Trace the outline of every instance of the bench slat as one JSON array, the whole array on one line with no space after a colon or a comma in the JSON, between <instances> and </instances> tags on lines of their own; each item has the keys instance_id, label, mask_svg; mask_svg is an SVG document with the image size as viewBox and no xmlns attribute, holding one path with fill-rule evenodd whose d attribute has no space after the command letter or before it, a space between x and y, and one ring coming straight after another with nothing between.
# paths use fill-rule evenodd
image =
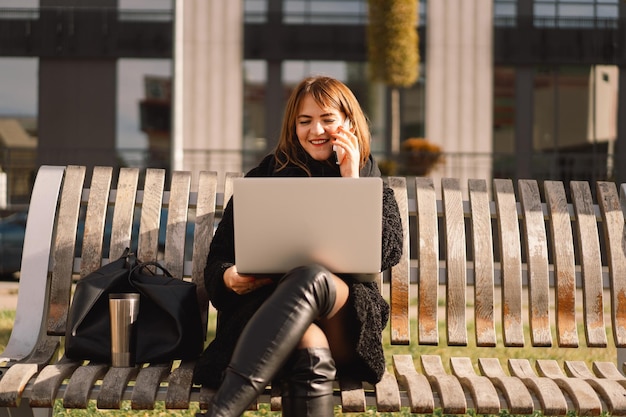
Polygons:
<instances>
[{"instance_id":1,"label":"bench slat","mask_svg":"<svg viewBox=\"0 0 626 417\"><path fill-rule=\"evenodd\" d=\"M432 179L419 177L415 179L417 219L417 240L419 264L418 309L418 339L420 344L430 344L435 345L439 342L438 319L439 258L439 242L437 209L435 192Z\"/></svg>"},{"instance_id":2,"label":"bench slat","mask_svg":"<svg viewBox=\"0 0 626 417\"><path fill-rule=\"evenodd\" d=\"M206 336L208 317L208 312L209 298L204 283L204 271L211 242L213 238L216 212L217 176L217 172L210 172L204 171L200 173L198 183L198 196L196 208L194 231L192 267L192 273L191 280L197 285L198 291L198 303L201 309L203 328Z\"/></svg>"},{"instance_id":3,"label":"bench slat","mask_svg":"<svg viewBox=\"0 0 626 417\"><path fill-rule=\"evenodd\" d=\"M116 367L110 367L107 372L102 381L102 384L96 402L98 409L120 409L124 392L129 382L130 381L135 379L139 369L135 367L126 367L122 368Z\"/></svg>"},{"instance_id":4,"label":"bench slat","mask_svg":"<svg viewBox=\"0 0 626 417\"><path fill-rule=\"evenodd\" d=\"M434 412L434 399L430 385L426 377L416 371L413 361L412 355L395 355L392 357L395 374L400 385L407 393L409 400L409 405L411 413L430 414Z\"/></svg>"},{"instance_id":5,"label":"bench slat","mask_svg":"<svg viewBox=\"0 0 626 417\"><path fill-rule=\"evenodd\" d=\"M524 232L524 241L526 245L527 262L528 266L529 320L531 328L531 342L533 346L552 346L552 338L550 326L550 300L547 237L545 226L543 209L537 182L533 180L520 180L518 184L523 215Z\"/></svg>"},{"instance_id":6,"label":"bench slat","mask_svg":"<svg viewBox=\"0 0 626 417\"><path fill-rule=\"evenodd\" d=\"M139 178L139 170L136 168L121 168L118 177L111 231L110 259L115 260L120 258L126 248L131 248L132 231L136 200L137 190Z\"/></svg>"},{"instance_id":7,"label":"bench slat","mask_svg":"<svg viewBox=\"0 0 626 417\"><path fill-rule=\"evenodd\" d=\"M390 300L391 307L390 318L391 343L399 345L408 345L410 342L410 322L409 318L410 296L410 243L408 217L408 198L406 186L406 178L402 177L388 177L389 185L394 192L395 197L397 201L403 228L403 251L402 256L398 264L392 268L391 273Z\"/></svg>"},{"instance_id":8,"label":"bench slat","mask_svg":"<svg viewBox=\"0 0 626 417\"><path fill-rule=\"evenodd\" d=\"M85 218L82 245L81 277L84 277L100 267L102 263L105 225L112 178L112 167L94 167L89 194L89 200Z\"/></svg>"},{"instance_id":9,"label":"bench slat","mask_svg":"<svg viewBox=\"0 0 626 417\"><path fill-rule=\"evenodd\" d=\"M147 169L146 172L140 221L138 248L138 259L144 262L157 261L159 228L161 213L161 209L164 191L165 177L165 170L161 169Z\"/></svg>"},{"instance_id":10,"label":"bench slat","mask_svg":"<svg viewBox=\"0 0 626 417\"><path fill-rule=\"evenodd\" d=\"M63 188L59 205L57 227L54 245L51 279L50 305L47 323L48 334L61 336L65 334L66 325L71 293L71 280L66 278L73 274L74 255L79 214L86 169L79 166L68 166L65 173Z\"/></svg>"},{"instance_id":11,"label":"bench slat","mask_svg":"<svg viewBox=\"0 0 626 417\"><path fill-rule=\"evenodd\" d=\"M46 366L37 376L32 389L29 403L31 407L45 407L52 408L61 384L65 379L69 378L72 374L81 364L77 361L71 360L64 357L57 363Z\"/></svg>"},{"instance_id":12,"label":"bench slat","mask_svg":"<svg viewBox=\"0 0 626 417\"><path fill-rule=\"evenodd\" d=\"M452 375L447 374L444 370L440 355L421 355L421 361L424 372L433 387L438 393L441 403L442 412L445 414L465 414L467 411L467 405L466 398L459 379Z\"/></svg>"},{"instance_id":13,"label":"bench slat","mask_svg":"<svg viewBox=\"0 0 626 417\"><path fill-rule=\"evenodd\" d=\"M530 363L527 359L509 359L508 364L511 375L518 377L535 396L539 399L543 413L547 415L565 415L568 408L566 399L556 383L556 382L546 377L539 377L532 369Z\"/></svg>"},{"instance_id":14,"label":"bench slat","mask_svg":"<svg viewBox=\"0 0 626 417\"><path fill-rule=\"evenodd\" d=\"M475 409L478 414L498 414L501 408L498 394L493 384L487 377L477 375L474 369L470 358L466 357L454 357L450 359L451 368L454 374L459 380L461 384L469 390L475 405Z\"/></svg>"},{"instance_id":15,"label":"bench slat","mask_svg":"<svg viewBox=\"0 0 626 417\"><path fill-rule=\"evenodd\" d=\"M446 320L448 345L467 345L466 308L466 284L467 280L466 273L466 249L465 228L462 196L459 179L443 178L442 184L446 255Z\"/></svg>"},{"instance_id":16,"label":"bench slat","mask_svg":"<svg viewBox=\"0 0 626 417\"><path fill-rule=\"evenodd\" d=\"M167 218L165 251L164 256L164 267L175 277L182 278L185 255L185 241L187 225L187 220L189 204L189 196L191 181L191 174L188 172L177 171L172 174Z\"/></svg>"},{"instance_id":17,"label":"bench slat","mask_svg":"<svg viewBox=\"0 0 626 417\"><path fill-rule=\"evenodd\" d=\"M377 409L380 412L393 412L400 411L400 394L397 381L393 375L386 371L385 372L380 382L375 385Z\"/></svg>"},{"instance_id":18,"label":"bench slat","mask_svg":"<svg viewBox=\"0 0 626 417\"><path fill-rule=\"evenodd\" d=\"M503 336L505 346L524 346L524 338L522 316L522 294L521 257L520 236L517 207L512 181L504 179L494 179L495 198L498 222L498 236L500 245L502 300L502 314Z\"/></svg>"},{"instance_id":19,"label":"bench slat","mask_svg":"<svg viewBox=\"0 0 626 417\"><path fill-rule=\"evenodd\" d=\"M281 411L282 409L282 401L281 392L280 388L276 386L272 386L270 392L270 411Z\"/></svg>"},{"instance_id":20,"label":"bench slat","mask_svg":"<svg viewBox=\"0 0 626 417\"><path fill-rule=\"evenodd\" d=\"M531 414L534 410L534 403L531 395L528 389L520 379L506 374L497 358L479 358L478 363L481 373L491 381L504 395L508 404L508 410L513 415L526 415Z\"/></svg>"},{"instance_id":21,"label":"bench slat","mask_svg":"<svg viewBox=\"0 0 626 417\"><path fill-rule=\"evenodd\" d=\"M243 173L231 172L227 172L225 175L224 186L223 203L223 207L225 207L232 196L233 192L233 181L235 178L239 178L243 177Z\"/></svg>"},{"instance_id":22,"label":"bench slat","mask_svg":"<svg viewBox=\"0 0 626 417\"><path fill-rule=\"evenodd\" d=\"M63 397L63 406L66 408L73 408L86 409L89 401L89 396L95 382L106 374L108 366L104 364L89 363L88 365L78 367L68 381Z\"/></svg>"},{"instance_id":23,"label":"bench slat","mask_svg":"<svg viewBox=\"0 0 626 417\"><path fill-rule=\"evenodd\" d=\"M625 379L617 370L614 364L609 364L599 365L610 373L611 377L608 378L601 375L597 377L589 370L586 363L579 361L565 361L565 370L568 375L574 378L579 378L587 383L599 394L602 399L608 406L609 412L614 415L622 415L626 414L626 390L624 387ZM593 362L594 368L596 370L596 362ZM612 371L609 371L610 367L606 365L611 365ZM618 377L612 372L617 372Z\"/></svg>"},{"instance_id":24,"label":"bench slat","mask_svg":"<svg viewBox=\"0 0 626 417\"><path fill-rule=\"evenodd\" d=\"M592 365L593 367L593 374L590 376L596 375L602 378L609 379L617 381L625 387L626 387L626 379L623 374L619 371L614 363L608 362L594 361ZM566 361L566 372L572 363L576 364L578 362Z\"/></svg>"},{"instance_id":25,"label":"bench slat","mask_svg":"<svg viewBox=\"0 0 626 417\"><path fill-rule=\"evenodd\" d=\"M599 415L602 410L602 406L600 400L591 386L581 379L575 378L570 378L565 376L559 367L556 361L552 360L537 360L537 368L541 376L547 377L556 382L559 387L568 394L569 398L574 402L577 415Z\"/></svg>"},{"instance_id":26,"label":"bench slat","mask_svg":"<svg viewBox=\"0 0 626 417\"><path fill-rule=\"evenodd\" d=\"M28 382L39 370L37 364L31 363L17 363L9 368L4 374L0 380L0 407L17 407L19 404L21 396Z\"/></svg>"},{"instance_id":27,"label":"bench slat","mask_svg":"<svg viewBox=\"0 0 626 417\"><path fill-rule=\"evenodd\" d=\"M626 315L622 312L626 311L626 272L626 253L622 245L626 231L623 213L621 207L616 185L608 182L597 182L598 204L600 209L606 244L606 256L609 269L609 274L611 285L611 312L613 335L617 347L626 347Z\"/></svg>"},{"instance_id":28,"label":"bench slat","mask_svg":"<svg viewBox=\"0 0 626 417\"><path fill-rule=\"evenodd\" d=\"M215 390L211 389L208 388L203 386L200 389L198 398L199 408L202 412L207 410L211 400L215 393Z\"/></svg>"},{"instance_id":29,"label":"bench slat","mask_svg":"<svg viewBox=\"0 0 626 417\"><path fill-rule=\"evenodd\" d=\"M597 224L593 201L588 182L572 181L570 186L576 218L576 228L581 261L580 261L583 281L584 313L585 327L587 339L587 345L591 347L604 347L608 344L605 329L601 258Z\"/></svg>"},{"instance_id":30,"label":"bench slat","mask_svg":"<svg viewBox=\"0 0 626 417\"><path fill-rule=\"evenodd\" d=\"M158 389L160 385L166 378L171 368L171 363L165 364L151 364L148 366L141 368L137 376L131 399L131 408L135 410L149 410L154 409L154 406Z\"/></svg>"},{"instance_id":31,"label":"bench slat","mask_svg":"<svg viewBox=\"0 0 626 417\"><path fill-rule=\"evenodd\" d=\"M28 212L23 245L21 267L19 293L15 315L15 322L20 324L13 327L9 340L4 350L0 355L0 361L10 362L23 359L29 355L37 346L40 340L40 329L44 329L46 325L46 308L48 300L48 286L49 256L51 252L58 200L65 169L64 167L41 166L34 184Z\"/></svg>"},{"instance_id":32,"label":"bench slat","mask_svg":"<svg viewBox=\"0 0 626 417\"><path fill-rule=\"evenodd\" d=\"M494 293L494 268L493 243L489 197L487 193L487 185L485 180L469 180L468 184L471 212L471 222L474 269L474 315L476 340L477 346L491 347L496 345Z\"/></svg>"},{"instance_id":33,"label":"bench slat","mask_svg":"<svg viewBox=\"0 0 626 417\"><path fill-rule=\"evenodd\" d=\"M346 378L340 378L339 382L341 393L341 400L342 412L347 413L364 412L366 405L365 394L362 382Z\"/></svg>"},{"instance_id":34,"label":"bench slat","mask_svg":"<svg viewBox=\"0 0 626 417\"><path fill-rule=\"evenodd\" d=\"M563 182L551 181L545 181L544 186L547 206L551 221L549 222L554 261L554 268L556 295L556 326L557 342L560 347L577 347L579 343L576 314L576 277L574 247L571 221Z\"/></svg>"},{"instance_id":35,"label":"bench slat","mask_svg":"<svg viewBox=\"0 0 626 417\"><path fill-rule=\"evenodd\" d=\"M193 372L195 365L195 361L181 361L178 367L171 372L168 379L168 384L165 403L167 409L185 409L189 408L191 388L193 383Z\"/></svg>"}]
</instances>

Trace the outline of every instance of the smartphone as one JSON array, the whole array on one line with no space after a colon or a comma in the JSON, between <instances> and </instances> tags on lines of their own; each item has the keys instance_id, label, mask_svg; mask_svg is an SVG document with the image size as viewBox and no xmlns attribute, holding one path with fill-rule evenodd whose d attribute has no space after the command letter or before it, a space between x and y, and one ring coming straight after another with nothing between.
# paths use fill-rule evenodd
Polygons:
<instances>
[{"instance_id":1,"label":"smartphone","mask_svg":"<svg viewBox=\"0 0 626 417\"><path fill-rule=\"evenodd\" d=\"M333 144L333 149L335 157L335 161L339 166L343 160L345 156L345 151L342 147L334 145ZM343 127L351 131L352 129L352 124L350 120L347 118L344 122Z\"/></svg>"},{"instance_id":2,"label":"smartphone","mask_svg":"<svg viewBox=\"0 0 626 417\"><path fill-rule=\"evenodd\" d=\"M345 156L345 150L339 146L333 145L333 149L335 157L335 161L339 166L343 160Z\"/></svg>"}]
</instances>

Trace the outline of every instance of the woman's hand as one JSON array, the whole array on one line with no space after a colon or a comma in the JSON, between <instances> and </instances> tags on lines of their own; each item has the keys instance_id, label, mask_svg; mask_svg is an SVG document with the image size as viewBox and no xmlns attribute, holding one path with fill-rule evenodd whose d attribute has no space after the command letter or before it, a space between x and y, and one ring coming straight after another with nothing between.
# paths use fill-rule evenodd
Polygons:
<instances>
[{"instance_id":1,"label":"woman's hand","mask_svg":"<svg viewBox=\"0 0 626 417\"><path fill-rule=\"evenodd\" d=\"M358 142L358 138L347 128L342 125L333 133L331 135L333 139L333 145L334 145L343 149L345 153L343 159L340 163L340 171L342 177L350 177L359 178L360 151Z\"/></svg>"},{"instance_id":2,"label":"woman's hand","mask_svg":"<svg viewBox=\"0 0 626 417\"><path fill-rule=\"evenodd\" d=\"M263 286L271 284L273 281L269 278L256 278L250 275L240 275L237 271L236 264L227 269L224 273L223 279L226 287L239 295L247 294Z\"/></svg>"}]
</instances>

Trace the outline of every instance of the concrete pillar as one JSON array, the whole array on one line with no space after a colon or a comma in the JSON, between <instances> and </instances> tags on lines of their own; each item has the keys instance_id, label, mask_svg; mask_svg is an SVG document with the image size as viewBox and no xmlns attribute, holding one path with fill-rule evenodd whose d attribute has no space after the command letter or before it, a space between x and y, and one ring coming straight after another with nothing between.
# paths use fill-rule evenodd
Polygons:
<instances>
[{"instance_id":1,"label":"concrete pillar","mask_svg":"<svg viewBox=\"0 0 626 417\"><path fill-rule=\"evenodd\" d=\"M117 68L115 59L95 59L53 58L41 57L39 62L38 109L38 164L54 164L58 165L77 164L85 165L90 168L96 165L116 165L116 96ZM69 16L60 16L57 25L58 36L56 40L60 55L62 55L66 37L73 36ZM82 6L81 0L40 0L41 7L56 6ZM117 0L98 0L90 3L90 6L117 8Z\"/></svg>"},{"instance_id":2,"label":"concrete pillar","mask_svg":"<svg viewBox=\"0 0 626 417\"><path fill-rule=\"evenodd\" d=\"M265 127L266 149L267 153L273 151L277 145L282 125L285 103L284 90L282 82L282 61L267 61L267 81L265 91Z\"/></svg>"},{"instance_id":3,"label":"concrete pillar","mask_svg":"<svg viewBox=\"0 0 626 417\"><path fill-rule=\"evenodd\" d=\"M433 174L460 178L465 190L468 178L484 178L490 182L491 168L493 101L493 22L493 0L429 0L428 5L426 75L426 138L440 145L448 156L444 167Z\"/></svg>"},{"instance_id":4,"label":"concrete pillar","mask_svg":"<svg viewBox=\"0 0 626 417\"><path fill-rule=\"evenodd\" d=\"M531 178L532 173L531 170L534 136L534 66L516 66L515 71L515 143L514 147L515 151L515 174L516 178ZM517 4L517 26L519 31L530 30L532 26L533 8L533 0L519 0ZM526 48L526 50L518 51L523 56L530 56L529 50L530 44L526 42L519 45L520 48Z\"/></svg>"},{"instance_id":5,"label":"concrete pillar","mask_svg":"<svg viewBox=\"0 0 626 417\"><path fill-rule=\"evenodd\" d=\"M38 155L38 163L57 165L78 164L90 167L97 165L109 165L116 166L116 82L117 78L116 59L69 59L39 58L39 82L38 115L39 120Z\"/></svg>"},{"instance_id":6,"label":"concrete pillar","mask_svg":"<svg viewBox=\"0 0 626 417\"><path fill-rule=\"evenodd\" d=\"M515 70L515 141L514 145L515 153L515 176L519 179L526 179L531 178L531 159L533 150L534 120L534 68L527 66L518 66Z\"/></svg>"},{"instance_id":7,"label":"concrete pillar","mask_svg":"<svg viewBox=\"0 0 626 417\"><path fill-rule=\"evenodd\" d=\"M240 171L243 130L243 73L242 69L243 39L243 0L175 0L174 69L172 168L197 172L201 170L217 171L221 176L228 171Z\"/></svg>"}]
</instances>

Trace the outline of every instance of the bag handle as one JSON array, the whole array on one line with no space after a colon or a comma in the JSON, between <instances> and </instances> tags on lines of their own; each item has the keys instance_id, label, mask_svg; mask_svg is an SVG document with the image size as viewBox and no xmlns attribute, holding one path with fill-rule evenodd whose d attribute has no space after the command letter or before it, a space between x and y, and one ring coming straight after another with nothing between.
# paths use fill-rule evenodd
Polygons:
<instances>
[{"instance_id":1,"label":"bag handle","mask_svg":"<svg viewBox=\"0 0 626 417\"><path fill-rule=\"evenodd\" d=\"M173 275L164 267L158 262L154 261L149 262L138 262L131 267L129 275L129 280L132 280L132 274L136 271L140 272L150 266L152 266L162 271L164 275L173 279ZM151 275L156 276L157 274L151 270L147 269Z\"/></svg>"}]
</instances>

